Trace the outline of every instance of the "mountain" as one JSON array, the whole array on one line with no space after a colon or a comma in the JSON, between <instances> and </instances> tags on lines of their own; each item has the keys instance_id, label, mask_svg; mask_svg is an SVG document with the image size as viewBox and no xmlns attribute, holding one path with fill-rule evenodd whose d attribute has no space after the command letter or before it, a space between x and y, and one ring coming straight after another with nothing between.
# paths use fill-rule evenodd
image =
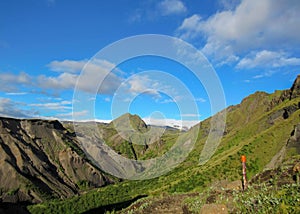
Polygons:
<instances>
[{"instance_id":1,"label":"mountain","mask_svg":"<svg viewBox=\"0 0 300 214\"><path fill-rule=\"evenodd\" d=\"M39 120L40 119L22 120L2 117L0 120L0 176L1 202L22 202L38 203L50 198L65 198L76 195L83 189L98 187L112 183L113 179L102 172L89 161L84 153L79 146L74 134L65 129L59 121Z\"/></svg>"},{"instance_id":2,"label":"mountain","mask_svg":"<svg viewBox=\"0 0 300 214\"><path fill-rule=\"evenodd\" d=\"M70 146L73 152L78 152L86 158L80 151L85 150L89 155L89 159L94 161L92 165L97 165L94 157L100 154L103 159L109 153L108 146L112 148L120 155L134 159L141 160L154 158L167 152L176 142L180 138L188 138L196 135L196 142L192 150L183 162L169 173L153 179L132 181L127 180L88 191L84 194L76 196L70 194L64 197L73 196L63 200L49 200L37 205L28 206L29 212L36 213L69 212L73 213L92 212L117 211L130 205L133 201L138 200L136 203L143 205L137 213L142 213L147 204L142 202L152 198L160 203L159 199L166 195L171 197L184 193L187 199L192 198L194 194L204 193L217 183L223 181L227 183L235 183L239 185L241 177L241 170L240 155L247 155L247 179L254 179L257 174L280 166L291 158L299 160L300 144L300 76L298 76L290 89L275 92L271 94L263 92L257 92L247 97L238 105L230 106L218 114L201 122L186 132L181 132L177 130L168 130L154 129L150 133L151 126L147 126L137 115L125 114L109 124L97 124L86 123L64 124L65 128L55 121L60 129L48 128L49 132L55 130L56 135L50 135L48 139L67 139L66 147ZM200 155L206 143L209 133L218 131L211 127L211 122L215 120L219 114L227 114L226 127L222 139L213 156L203 165L199 164ZM121 168L114 159L107 159L108 166L100 162L98 167L104 169L108 167L116 171L125 169L136 170L141 170L137 165L132 165ZM43 149L44 142L39 144L41 148L37 147L37 151L41 151L51 158L55 157L52 147L47 146L49 142L44 146L50 149ZM284 189L280 192L282 197L288 197L289 190ZM34 145L33 134L24 141ZM15 130L22 130L19 125L14 124ZM51 170L53 165L59 168L53 160L50 166ZM90 143L89 147L84 148L84 143ZM16 144L22 145L23 141L18 140ZM23 138L25 136L22 131L19 135ZM76 140L72 133L76 130ZM47 139L47 136L40 136L41 139ZM7 145L7 139L2 140ZM106 177L107 181L111 181Z\"/></svg>"},{"instance_id":3,"label":"mountain","mask_svg":"<svg viewBox=\"0 0 300 214\"><path fill-rule=\"evenodd\" d=\"M147 131L147 126L145 122L137 115L132 115L128 113L125 114L113 120L109 125L121 131L126 131L133 130L141 132L143 132Z\"/></svg>"},{"instance_id":4,"label":"mountain","mask_svg":"<svg viewBox=\"0 0 300 214\"><path fill-rule=\"evenodd\" d=\"M90 126L86 123L79 129L76 129L77 133L84 136L93 136L93 141L104 142L119 154L127 158L138 160L150 158L155 157L162 154L170 148L174 143L173 139L176 139L181 132L180 130L173 128L148 125L137 115L132 115L127 113L115 119L108 124L98 124L96 125L96 130L91 130L95 128ZM72 127L68 126L69 129L73 130Z\"/></svg>"},{"instance_id":5,"label":"mountain","mask_svg":"<svg viewBox=\"0 0 300 214\"><path fill-rule=\"evenodd\" d=\"M91 160L100 168L118 177L128 178L144 169L144 166L141 160L143 160L159 156L166 152L174 143L176 139L181 132L177 129L171 129L167 127L147 126L143 120L138 115L125 114L107 124L92 122L77 122L73 124L68 123L64 123L64 126L69 130L76 133L78 139Z\"/></svg>"}]
</instances>

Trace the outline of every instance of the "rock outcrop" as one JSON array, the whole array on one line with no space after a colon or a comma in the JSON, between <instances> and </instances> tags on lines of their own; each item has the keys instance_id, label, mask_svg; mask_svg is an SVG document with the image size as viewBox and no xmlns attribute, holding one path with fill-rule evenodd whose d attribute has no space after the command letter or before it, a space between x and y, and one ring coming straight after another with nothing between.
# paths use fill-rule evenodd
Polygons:
<instances>
[{"instance_id":1,"label":"rock outcrop","mask_svg":"<svg viewBox=\"0 0 300 214\"><path fill-rule=\"evenodd\" d=\"M23 120L7 118L0 118L0 200L4 202L11 202L15 203L24 201L34 203L40 202L46 199L56 197L64 198L72 196L79 193L81 189L92 187L100 187L112 182L112 179L105 175L97 168L90 163L81 149L75 136L64 128L59 121L51 121L35 119L27 120Z\"/></svg>"},{"instance_id":2,"label":"rock outcrop","mask_svg":"<svg viewBox=\"0 0 300 214\"><path fill-rule=\"evenodd\" d=\"M300 96L300 75L298 75L293 84L291 88L286 90L283 90L280 94L280 96L273 98L271 102L270 103L268 110L272 109L272 108L281 103L285 101L286 100L290 100L296 98ZM300 103L298 103L298 108L300 108Z\"/></svg>"},{"instance_id":3,"label":"rock outcrop","mask_svg":"<svg viewBox=\"0 0 300 214\"><path fill-rule=\"evenodd\" d=\"M291 134L291 136L288 141L287 146L288 149L290 150L294 150L295 153L300 154L300 123L298 124L297 124Z\"/></svg>"},{"instance_id":4,"label":"rock outcrop","mask_svg":"<svg viewBox=\"0 0 300 214\"><path fill-rule=\"evenodd\" d=\"M300 75L298 75L298 76L294 82L290 90L290 99L292 99L300 96Z\"/></svg>"}]
</instances>

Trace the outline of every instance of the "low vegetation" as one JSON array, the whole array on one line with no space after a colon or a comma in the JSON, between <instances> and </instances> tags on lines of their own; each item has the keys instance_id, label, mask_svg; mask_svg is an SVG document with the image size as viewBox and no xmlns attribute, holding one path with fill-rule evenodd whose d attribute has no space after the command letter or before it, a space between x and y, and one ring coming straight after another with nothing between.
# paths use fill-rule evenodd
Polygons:
<instances>
[{"instance_id":1,"label":"low vegetation","mask_svg":"<svg viewBox=\"0 0 300 214\"><path fill-rule=\"evenodd\" d=\"M249 185L245 191L225 188L217 189L212 187L203 192L199 196L187 198L183 203L183 206L186 206L190 213L199 213L199 212L204 204L223 204L227 206L230 213L300 213L300 184L295 180L297 175L293 172L292 168L296 163L300 163L299 160L300 156L296 156L291 158L275 170L267 170L253 178Z\"/></svg>"}]
</instances>

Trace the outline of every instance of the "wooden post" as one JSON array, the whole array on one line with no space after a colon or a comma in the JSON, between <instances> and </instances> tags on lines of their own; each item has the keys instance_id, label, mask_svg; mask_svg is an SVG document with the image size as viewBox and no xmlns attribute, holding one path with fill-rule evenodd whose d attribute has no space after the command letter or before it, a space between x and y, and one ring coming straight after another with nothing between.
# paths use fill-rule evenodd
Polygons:
<instances>
[{"instance_id":1,"label":"wooden post","mask_svg":"<svg viewBox=\"0 0 300 214\"><path fill-rule=\"evenodd\" d=\"M243 178L242 183L243 189L244 191L247 187L246 171L246 156L244 155L241 156L242 168L242 174Z\"/></svg>"}]
</instances>

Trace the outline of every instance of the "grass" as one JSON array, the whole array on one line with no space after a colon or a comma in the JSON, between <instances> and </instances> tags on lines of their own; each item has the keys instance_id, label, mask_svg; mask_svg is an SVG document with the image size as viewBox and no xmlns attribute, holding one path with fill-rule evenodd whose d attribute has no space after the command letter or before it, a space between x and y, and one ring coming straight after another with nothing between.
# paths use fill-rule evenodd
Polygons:
<instances>
[{"instance_id":1,"label":"grass","mask_svg":"<svg viewBox=\"0 0 300 214\"><path fill-rule=\"evenodd\" d=\"M19 187L17 188L12 189L7 192L7 195L12 196L16 194L19 190Z\"/></svg>"},{"instance_id":2,"label":"grass","mask_svg":"<svg viewBox=\"0 0 300 214\"><path fill-rule=\"evenodd\" d=\"M29 211L33 213L60 213L64 212L68 213L81 213L95 208L128 201L142 195L156 196L166 192L170 193L201 192L205 191L213 182L224 179L231 181L240 179L240 171L241 167L240 158L242 154L247 156L247 167L248 179L252 178L255 174L262 171L264 167L272 158L286 143L294 126L299 122L299 110L293 113L289 118L284 120L280 115L271 122L270 119L284 108L299 103L300 97L293 100L287 100L269 110L267 103L271 100L279 96L279 91L274 95L259 92L243 100L241 104L232 108L227 117L227 132L213 157L203 166L198 166L200 154L206 139L210 125L210 119L205 120L199 124L200 130L198 134L198 139L194 148L183 163L167 174L155 179L140 181L126 181L95 190L90 191L83 195L70 198L63 201L57 200L44 202L44 203L30 206ZM296 196L299 198L294 189L298 190L298 186L283 186L275 190L269 188L265 189L249 189L247 193L241 193L237 192L230 196L236 198L232 202L239 212L258 209L263 205L269 207L274 205L279 212L291 211ZM158 156L166 151L174 144L179 133L170 131L165 133L162 137L160 142L155 142L144 152L142 152L144 147L140 145L133 145L139 159L147 159ZM112 136L117 133L110 126L100 125L109 145L125 156L132 157L132 151L130 145L125 143L121 144L114 142ZM190 208L197 210L206 199L200 198L189 198L187 204L190 204ZM224 194L220 201L228 200ZM260 202L257 204L253 203L256 199ZM259 191L262 195L255 197ZM287 155L294 154L294 152L288 152ZM292 194L291 199L286 195ZM192 132L186 132L187 135ZM245 202L239 201L239 198Z\"/></svg>"},{"instance_id":3,"label":"grass","mask_svg":"<svg viewBox=\"0 0 300 214\"><path fill-rule=\"evenodd\" d=\"M216 197L214 203L219 204L226 204L231 214L232 213L259 213L263 214L268 213L300 213L300 186L296 184L287 184L280 187L274 187L263 185L256 187L249 186L249 188L244 192L239 191L225 192L218 192L217 194L214 192L205 192L200 195L201 196L191 197L184 200L183 205L187 207L190 213L199 213L201 207L214 197Z\"/></svg>"},{"instance_id":4,"label":"grass","mask_svg":"<svg viewBox=\"0 0 300 214\"><path fill-rule=\"evenodd\" d=\"M123 184L121 192L117 185L111 185L107 187L96 190L93 190L86 194L81 195L80 197L78 196L68 199L67 204L65 201L55 200L33 206L29 206L28 209L31 213L81 213L86 211L92 209L122 202L130 200L136 197L136 192L132 193L132 188Z\"/></svg>"},{"instance_id":5,"label":"grass","mask_svg":"<svg viewBox=\"0 0 300 214\"><path fill-rule=\"evenodd\" d=\"M258 175L251 181L246 191L221 188L211 187L204 191L198 196L185 199L183 205L187 207L190 213L198 213L202 206L207 203L224 204L227 206L230 213L300 213L300 185L296 182L291 169L295 163L299 162L299 155L291 158L278 168L273 170L268 170Z\"/></svg>"},{"instance_id":6,"label":"grass","mask_svg":"<svg viewBox=\"0 0 300 214\"><path fill-rule=\"evenodd\" d=\"M296 184L288 184L281 187L276 187L267 186L263 185L258 188L253 188L250 186L248 190L242 193L238 193L234 192L233 197L233 201L235 205L236 213L262 213L260 214L269 213L300 213L300 186Z\"/></svg>"}]
</instances>

